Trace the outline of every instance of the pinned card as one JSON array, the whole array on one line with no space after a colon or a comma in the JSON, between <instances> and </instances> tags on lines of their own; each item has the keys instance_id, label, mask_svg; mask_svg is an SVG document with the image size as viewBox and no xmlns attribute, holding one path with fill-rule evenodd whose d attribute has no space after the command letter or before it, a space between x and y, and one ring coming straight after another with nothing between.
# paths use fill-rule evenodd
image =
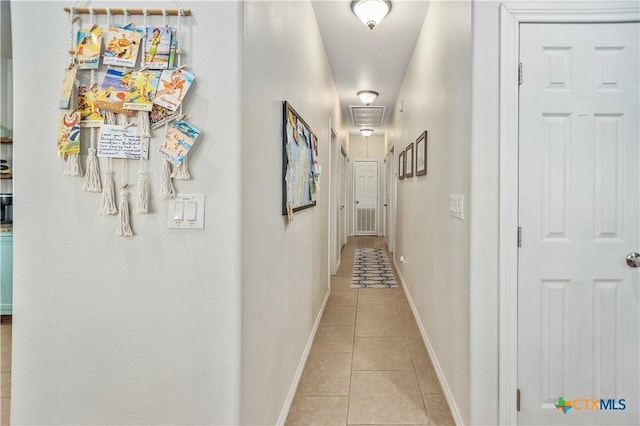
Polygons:
<instances>
[{"instance_id":1,"label":"pinned card","mask_svg":"<svg viewBox=\"0 0 640 426\"><path fill-rule=\"evenodd\" d=\"M141 40L143 37L143 28L134 28L124 27L120 25L116 25L109 28L105 45L104 58L103 63L109 65L114 65L128 67L135 67L136 61Z\"/></svg>"},{"instance_id":2,"label":"pinned card","mask_svg":"<svg viewBox=\"0 0 640 426\"><path fill-rule=\"evenodd\" d=\"M127 90L125 96L123 106L125 110L134 110L151 111L161 71L142 70L144 71L135 71L131 73Z\"/></svg>"},{"instance_id":3,"label":"pinned card","mask_svg":"<svg viewBox=\"0 0 640 426\"><path fill-rule=\"evenodd\" d=\"M137 127L114 125L103 125L101 127L97 150L97 157L104 157L132 159L148 159L148 139L138 136Z\"/></svg>"},{"instance_id":4,"label":"pinned card","mask_svg":"<svg viewBox=\"0 0 640 426\"><path fill-rule=\"evenodd\" d=\"M58 137L57 141L58 151L58 155L61 156L72 154L76 154L80 152L80 112L76 110L77 111L71 111L63 115L60 120L58 127Z\"/></svg>"},{"instance_id":5,"label":"pinned card","mask_svg":"<svg viewBox=\"0 0 640 426\"><path fill-rule=\"evenodd\" d=\"M183 69L179 68L172 70L164 70L160 77L160 81L154 102L156 104L174 111L176 111L182 102L193 81L195 78L195 74Z\"/></svg>"},{"instance_id":6,"label":"pinned card","mask_svg":"<svg viewBox=\"0 0 640 426\"><path fill-rule=\"evenodd\" d=\"M71 67L66 70L64 75L59 103L59 108L65 109L69 108L71 94L77 73L77 69L75 67Z\"/></svg>"},{"instance_id":7,"label":"pinned card","mask_svg":"<svg viewBox=\"0 0 640 426\"><path fill-rule=\"evenodd\" d=\"M99 108L113 111L118 113L122 113L128 115L132 115L133 111L124 109L124 102L131 77L131 73L125 73L119 70L113 69L107 69L100 91L98 93L98 104Z\"/></svg>"},{"instance_id":8,"label":"pinned card","mask_svg":"<svg viewBox=\"0 0 640 426\"><path fill-rule=\"evenodd\" d=\"M104 121L104 115L102 111L99 107L99 90L96 84L90 88L83 86L79 87L78 100L78 109L80 112L81 118L80 123L81 127L99 127Z\"/></svg>"},{"instance_id":9,"label":"pinned card","mask_svg":"<svg viewBox=\"0 0 640 426\"><path fill-rule=\"evenodd\" d=\"M172 28L159 26L155 27L147 27L145 36L146 46L146 51L144 54L143 66L153 69L165 69L169 68L169 59L172 42Z\"/></svg>"},{"instance_id":10,"label":"pinned card","mask_svg":"<svg viewBox=\"0 0 640 426\"><path fill-rule=\"evenodd\" d=\"M103 29L97 26L90 28L81 29L77 32L76 55L77 69L97 69L99 66L100 52L102 44L102 39Z\"/></svg>"},{"instance_id":11,"label":"pinned card","mask_svg":"<svg viewBox=\"0 0 640 426\"><path fill-rule=\"evenodd\" d=\"M187 154L200 134L200 131L185 121L183 120L177 120L168 129L163 142L160 147L159 152L162 157L173 164L175 166L179 166L184 160Z\"/></svg>"}]
</instances>

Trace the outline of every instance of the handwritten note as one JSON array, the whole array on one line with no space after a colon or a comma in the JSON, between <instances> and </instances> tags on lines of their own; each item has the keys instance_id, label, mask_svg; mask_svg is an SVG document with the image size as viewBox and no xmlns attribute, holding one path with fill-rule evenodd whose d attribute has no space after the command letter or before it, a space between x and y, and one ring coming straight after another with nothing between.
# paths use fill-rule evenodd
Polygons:
<instances>
[{"instance_id":1,"label":"handwritten note","mask_svg":"<svg viewBox=\"0 0 640 426\"><path fill-rule=\"evenodd\" d=\"M148 159L148 140L140 138L137 134L136 127L127 127L116 125L102 125L98 144L97 155L101 157L123 158L130 159L138 159L142 156L143 159Z\"/></svg>"}]
</instances>

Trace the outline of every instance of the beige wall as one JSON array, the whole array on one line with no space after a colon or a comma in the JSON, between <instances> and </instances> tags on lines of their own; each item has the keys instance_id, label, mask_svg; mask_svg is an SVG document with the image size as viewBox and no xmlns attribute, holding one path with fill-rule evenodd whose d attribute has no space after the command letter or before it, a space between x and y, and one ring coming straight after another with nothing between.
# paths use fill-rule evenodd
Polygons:
<instances>
[{"instance_id":1,"label":"beige wall","mask_svg":"<svg viewBox=\"0 0 640 426\"><path fill-rule=\"evenodd\" d=\"M330 120L341 137L340 109L334 85L311 3L307 2L246 2L244 14L245 26L243 48L243 123L242 306L242 423L247 424L272 424L284 419L286 403L307 344L328 290L328 237L330 172ZM290 224L282 214L282 103L288 101L318 135L322 173L317 206L298 212Z\"/></svg>"},{"instance_id":2,"label":"beige wall","mask_svg":"<svg viewBox=\"0 0 640 426\"><path fill-rule=\"evenodd\" d=\"M397 101L404 101L404 113L396 106L389 138L398 154L424 131L428 130L427 176L408 178L397 182L397 229L395 259L405 255L407 262L399 271L416 308L434 358L434 364L441 374L456 419L465 423L470 422L469 371L470 360L469 291L470 210L471 82L471 2L431 2ZM450 217L448 213L449 194L463 195L465 199L465 220Z\"/></svg>"}]
</instances>

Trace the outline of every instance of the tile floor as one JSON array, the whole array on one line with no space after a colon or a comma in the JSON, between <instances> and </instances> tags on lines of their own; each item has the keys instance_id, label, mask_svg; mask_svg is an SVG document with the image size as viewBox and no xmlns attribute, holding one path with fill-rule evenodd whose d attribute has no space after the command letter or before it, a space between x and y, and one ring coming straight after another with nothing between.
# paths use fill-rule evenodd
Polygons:
<instances>
[{"instance_id":1,"label":"tile floor","mask_svg":"<svg viewBox=\"0 0 640 426\"><path fill-rule=\"evenodd\" d=\"M325 309L287 420L286 425L394 425L399 424L422 425L454 425L453 420L409 305L402 289L351 289L350 284L355 247L385 247L384 239L376 237L355 237L350 239L342 254L341 266L331 281L332 291Z\"/></svg>"},{"instance_id":2,"label":"tile floor","mask_svg":"<svg viewBox=\"0 0 640 426\"><path fill-rule=\"evenodd\" d=\"M10 407L11 370L11 350L12 332L11 323L8 316L3 316L0 325L0 377L1 381L0 394L0 425L4 426L9 425Z\"/></svg>"}]
</instances>

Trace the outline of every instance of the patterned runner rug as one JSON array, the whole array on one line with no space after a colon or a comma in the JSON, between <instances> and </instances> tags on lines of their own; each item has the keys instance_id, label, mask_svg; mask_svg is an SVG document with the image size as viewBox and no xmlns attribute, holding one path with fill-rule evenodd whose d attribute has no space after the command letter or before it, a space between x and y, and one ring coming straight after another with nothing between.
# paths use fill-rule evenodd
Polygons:
<instances>
[{"instance_id":1,"label":"patterned runner rug","mask_svg":"<svg viewBox=\"0 0 640 426\"><path fill-rule=\"evenodd\" d=\"M357 248L355 254L351 285L352 288L386 288L397 287L392 268L385 250L376 248Z\"/></svg>"}]
</instances>

